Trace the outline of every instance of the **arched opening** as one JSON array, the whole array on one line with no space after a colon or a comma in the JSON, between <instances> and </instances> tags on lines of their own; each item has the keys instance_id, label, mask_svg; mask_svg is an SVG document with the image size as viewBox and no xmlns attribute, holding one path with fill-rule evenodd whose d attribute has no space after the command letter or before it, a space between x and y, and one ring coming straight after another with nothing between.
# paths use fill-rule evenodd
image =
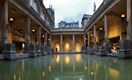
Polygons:
<instances>
[{"instance_id":1,"label":"arched opening","mask_svg":"<svg viewBox=\"0 0 132 80\"><path fill-rule=\"evenodd\" d=\"M81 43L77 41L75 44L75 51L77 52L81 52Z\"/></svg>"},{"instance_id":2,"label":"arched opening","mask_svg":"<svg viewBox=\"0 0 132 80\"><path fill-rule=\"evenodd\" d=\"M64 52L70 52L71 50L71 43L68 41L67 40L64 44Z\"/></svg>"},{"instance_id":3,"label":"arched opening","mask_svg":"<svg viewBox=\"0 0 132 80\"><path fill-rule=\"evenodd\" d=\"M54 52L60 52L60 43L59 42L55 42L54 47Z\"/></svg>"}]
</instances>

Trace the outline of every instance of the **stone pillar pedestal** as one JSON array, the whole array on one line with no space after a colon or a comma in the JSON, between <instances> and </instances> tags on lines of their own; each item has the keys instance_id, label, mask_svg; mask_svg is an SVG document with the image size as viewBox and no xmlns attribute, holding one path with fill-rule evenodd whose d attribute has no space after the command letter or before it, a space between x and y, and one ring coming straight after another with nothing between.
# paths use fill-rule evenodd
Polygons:
<instances>
[{"instance_id":1,"label":"stone pillar pedestal","mask_svg":"<svg viewBox=\"0 0 132 80\"><path fill-rule=\"evenodd\" d=\"M16 57L15 44L11 44L7 43L9 44L5 44L3 52L4 54L4 58L8 60L15 60L16 58Z\"/></svg>"},{"instance_id":2,"label":"stone pillar pedestal","mask_svg":"<svg viewBox=\"0 0 132 80\"><path fill-rule=\"evenodd\" d=\"M87 53L91 55L94 55L96 52L97 51L93 48L87 48Z\"/></svg>"},{"instance_id":3,"label":"stone pillar pedestal","mask_svg":"<svg viewBox=\"0 0 132 80\"><path fill-rule=\"evenodd\" d=\"M118 57L123 58L127 58L132 57L132 40L120 40L120 48Z\"/></svg>"},{"instance_id":4,"label":"stone pillar pedestal","mask_svg":"<svg viewBox=\"0 0 132 80\"><path fill-rule=\"evenodd\" d=\"M44 51L45 49L44 55L47 54L47 31L45 34L44 45Z\"/></svg>"},{"instance_id":5,"label":"stone pillar pedestal","mask_svg":"<svg viewBox=\"0 0 132 80\"><path fill-rule=\"evenodd\" d=\"M37 51L36 51L38 56L41 56L41 45L39 44L37 45L36 46Z\"/></svg>"},{"instance_id":6,"label":"stone pillar pedestal","mask_svg":"<svg viewBox=\"0 0 132 80\"><path fill-rule=\"evenodd\" d=\"M98 52L100 56L105 56L110 53L111 53L111 49L109 43L107 42L105 42L103 46L100 46Z\"/></svg>"},{"instance_id":7,"label":"stone pillar pedestal","mask_svg":"<svg viewBox=\"0 0 132 80\"><path fill-rule=\"evenodd\" d=\"M47 47L48 47L45 43L44 46L44 55L48 54L47 51Z\"/></svg>"},{"instance_id":8,"label":"stone pillar pedestal","mask_svg":"<svg viewBox=\"0 0 132 80\"><path fill-rule=\"evenodd\" d=\"M44 55L45 49L44 50L44 45L41 45L41 55Z\"/></svg>"},{"instance_id":9,"label":"stone pillar pedestal","mask_svg":"<svg viewBox=\"0 0 132 80\"><path fill-rule=\"evenodd\" d=\"M29 56L32 57L36 57L37 56L36 49L36 45L30 44Z\"/></svg>"},{"instance_id":10,"label":"stone pillar pedestal","mask_svg":"<svg viewBox=\"0 0 132 80\"><path fill-rule=\"evenodd\" d=\"M127 39L125 40L120 40L120 48L119 55L117 55L121 58L127 58L132 57L132 24L131 20L132 22L131 17L132 17L131 14L132 14L131 9L131 0L127 0Z\"/></svg>"}]
</instances>

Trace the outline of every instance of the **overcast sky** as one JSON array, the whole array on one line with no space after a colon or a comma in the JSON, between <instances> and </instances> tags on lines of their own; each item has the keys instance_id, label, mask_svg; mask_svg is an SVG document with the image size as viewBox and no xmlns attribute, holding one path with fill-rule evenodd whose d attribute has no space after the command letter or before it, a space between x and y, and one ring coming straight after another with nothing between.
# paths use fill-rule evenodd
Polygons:
<instances>
[{"instance_id":1,"label":"overcast sky","mask_svg":"<svg viewBox=\"0 0 132 80\"><path fill-rule=\"evenodd\" d=\"M75 21L79 21L80 26L81 26L81 22L83 15L84 14L88 14L92 15L93 14L93 10L94 2L96 3L97 7L98 8L100 4L101 4L103 0L44 0L44 4L47 9L49 6L49 5L53 5L52 6L55 11L55 23L56 25L54 26L58 27L58 23L63 20L64 21L70 22Z\"/></svg>"}]
</instances>

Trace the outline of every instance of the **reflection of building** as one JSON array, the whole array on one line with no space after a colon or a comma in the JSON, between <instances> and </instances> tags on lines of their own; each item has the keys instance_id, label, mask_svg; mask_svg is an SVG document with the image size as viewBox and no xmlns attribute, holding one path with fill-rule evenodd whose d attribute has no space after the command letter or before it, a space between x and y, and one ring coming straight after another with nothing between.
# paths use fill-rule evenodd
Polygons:
<instances>
[{"instance_id":1,"label":"reflection of building","mask_svg":"<svg viewBox=\"0 0 132 80\"><path fill-rule=\"evenodd\" d=\"M59 28L66 28L75 27L79 27L79 22L70 22L62 21L58 24Z\"/></svg>"},{"instance_id":2,"label":"reflection of building","mask_svg":"<svg viewBox=\"0 0 132 80\"><path fill-rule=\"evenodd\" d=\"M91 48L94 51L99 50L100 55L104 55L109 54L112 48L112 52L122 54L118 56L121 57L130 57L132 53L131 54L132 33L131 29L132 23L131 17L132 13L131 12L132 4L131 0L103 0L103 1L99 8L96 11L96 5L94 5L94 12L95 12L92 16L86 15L84 15L82 22L83 27L78 27L79 23L77 22L68 23L64 22L61 22L59 26L63 28L54 28L54 12L51 7L48 9L46 9L42 1L44 0L0 0L0 52L2 55L7 54L3 56L6 58L13 58L14 54L21 54L19 53L26 55L27 57L29 52L31 57L32 56L36 56L41 54L39 53L47 54L47 52L50 53L52 47L54 52L57 47L57 52L81 52L81 49L85 49L84 50L88 49L88 52ZM97 52L92 52L95 53Z\"/></svg>"}]
</instances>

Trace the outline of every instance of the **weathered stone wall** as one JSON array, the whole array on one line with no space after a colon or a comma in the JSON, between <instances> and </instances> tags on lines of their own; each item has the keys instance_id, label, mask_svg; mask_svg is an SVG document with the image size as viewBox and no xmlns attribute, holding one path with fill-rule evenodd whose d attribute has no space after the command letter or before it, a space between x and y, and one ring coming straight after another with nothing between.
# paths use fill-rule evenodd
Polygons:
<instances>
[{"instance_id":1,"label":"weathered stone wall","mask_svg":"<svg viewBox=\"0 0 132 80\"><path fill-rule=\"evenodd\" d=\"M113 16L109 16L108 25L108 36L109 40L111 38L117 37L123 35L120 33L126 32L126 27L125 23L122 22L120 17Z\"/></svg>"}]
</instances>

